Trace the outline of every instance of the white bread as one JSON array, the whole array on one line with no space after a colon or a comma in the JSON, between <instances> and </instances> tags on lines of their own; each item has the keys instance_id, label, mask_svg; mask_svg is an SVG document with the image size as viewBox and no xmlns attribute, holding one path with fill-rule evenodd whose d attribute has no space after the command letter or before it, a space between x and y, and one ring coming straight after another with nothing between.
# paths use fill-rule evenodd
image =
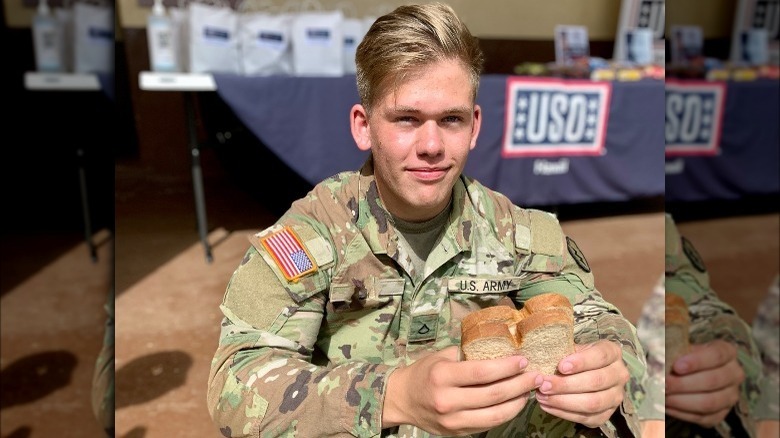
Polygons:
<instances>
[{"instance_id":1,"label":"white bread","mask_svg":"<svg viewBox=\"0 0 780 438\"><path fill-rule=\"evenodd\" d=\"M671 373L675 361L680 357L688 353L690 348L689 339L690 319L687 305L683 298L678 295L666 291L665 298L665 372L667 375Z\"/></svg>"},{"instance_id":2,"label":"white bread","mask_svg":"<svg viewBox=\"0 0 780 438\"><path fill-rule=\"evenodd\" d=\"M490 359L520 354L530 361L526 369L554 375L558 363L563 357L574 352L573 329L573 308L566 297L555 293L547 293L528 299L520 311L507 306L494 306L470 313L461 321L461 347L466 360Z\"/></svg>"}]
</instances>

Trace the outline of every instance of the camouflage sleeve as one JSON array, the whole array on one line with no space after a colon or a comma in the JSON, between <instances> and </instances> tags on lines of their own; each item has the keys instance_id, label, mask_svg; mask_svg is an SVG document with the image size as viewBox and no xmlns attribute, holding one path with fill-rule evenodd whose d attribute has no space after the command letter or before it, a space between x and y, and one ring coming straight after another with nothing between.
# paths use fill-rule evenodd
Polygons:
<instances>
[{"instance_id":1,"label":"camouflage sleeve","mask_svg":"<svg viewBox=\"0 0 780 438\"><path fill-rule=\"evenodd\" d=\"M780 275L777 275L766 296L758 308L757 314L752 325L754 339L760 351L763 368L763 373L759 386L762 390L760 398L755 409L754 416L757 420L780 420L780 289Z\"/></svg>"},{"instance_id":2,"label":"camouflage sleeve","mask_svg":"<svg viewBox=\"0 0 780 438\"><path fill-rule=\"evenodd\" d=\"M114 436L114 419L115 379L114 375L115 367L114 360L115 332L114 327L115 319L114 308L115 292L113 286L109 291L104 308L106 315L102 348L95 362L92 380L92 388L91 395L93 414L109 436Z\"/></svg>"},{"instance_id":3,"label":"camouflage sleeve","mask_svg":"<svg viewBox=\"0 0 780 438\"><path fill-rule=\"evenodd\" d=\"M644 384L647 376L644 352L639 342L635 328L614 305L606 301L595 287L590 267L583 253L572 239L564 235L560 229L549 226L550 234L559 242L551 241L547 251L544 243L536 244L533 237L536 227L533 214L531 220L531 247L532 259L530 265L524 268L542 272L532 277L521 291L521 300L546 292L555 292L567 296L573 304L575 320L574 335L576 344L585 344L605 339L615 342L621 346L623 358L631 377L625 388L628 395L608 423L600 428L608 436L631 434L639 436L640 426L635 407L641 403L645 395ZM543 272L556 264L561 268L552 274Z\"/></svg>"},{"instance_id":4,"label":"camouflage sleeve","mask_svg":"<svg viewBox=\"0 0 780 438\"><path fill-rule=\"evenodd\" d=\"M647 370L647 379L645 383L645 395L644 399L637 409L640 420L658 420L663 421L665 416L665 302L664 278L662 274L654 288L651 297L644 303L640 317L637 324L637 335L646 354Z\"/></svg>"},{"instance_id":5,"label":"camouflage sleeve","mask_svg":"<svg viewBox=\"0 0 780 438\"><path fill-rule=\"evenodd\" d=\"M739 362L745 374L745 379L741 386L741 397L733 411L739 419L739 424L729 424L727 419L715 428L723 434L732 434L733 428L741 426L753 437L755 426L752 414L756 408L761 396L760 380L761 374L761 361L757 346L753 340L751 327L736 313L735 309L722 301L710 287L709 276L703 261L691 242L681 237L680 255L674 270L666 273L665 286L667 293L674 293L682 297L687 303L691 320L690 331L690 344L701 344L720 339L733 343L737 348Z\"/></svg>"},{"instance_id":6,"label":"camouflage sleeve","mask_svg":"<svg viewBox=\"0 0 780 438\"><path fill-rule=\"evenodd\" d=\"M317 364L315 345L323 318L325 302L322 292L326 275L321 270L294 283L282 284L257 249L252 246L231 278L221 307L224 317L219 345L211 365L207 402L212 417L224 437L327 436L345 435L360 436L374 436L380 434L383 396L388 375L393 369L385 365L356 362L325 366Z\"/></svg>"}]
</instances>

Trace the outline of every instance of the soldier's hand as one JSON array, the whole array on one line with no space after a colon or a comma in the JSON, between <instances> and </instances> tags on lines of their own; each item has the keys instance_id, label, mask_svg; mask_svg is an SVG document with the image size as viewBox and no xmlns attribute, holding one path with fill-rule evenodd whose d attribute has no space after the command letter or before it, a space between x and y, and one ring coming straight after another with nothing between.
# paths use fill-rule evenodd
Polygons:
<instances>
[{"instance_id":1,"label":"soldier's hand","mask_svg":"<svg viewBox=\"0 0 780 438\"><path fill-rule=\"evenodd\" d=\"M673 367L673 371L666 379L666 414L676 418L708 428L712 427L723 421L733 406L738 402L740 394L740 385L746 377L737 359L737 348L727 341L717 340L707 344L693 345L690 353L678 358Z\"/></svg>"},{"instance_id":2,"label":"soldier's hand","mask_svg":"<svg viewBox=\"0 0 780 438\"><path fill-rule=\"evenodd\" d=\"M458 361L458 347L449 347L417 361L410 366L398 369L391 374L388 381L383 411L383 427L390 427L401 424L412 424L430 433L438 435L462 435L484 431L495 427L515 417L525 406L531 390L535 388L535 380L538 373L522 373L528 361L520 356L488 360Z\"/></svg>"},{"instance_id":3,"label":"soldier's hand","mask_svg":"<svg viewBox=\"0 0 780 438\"><path fill-rule=\"evenodd\" d=\"M562 359L558 365L558 371L563 375L539 375L537 382L540 386L535 394L542 410L555 416L590 427L597 427L606 422L618 406L622 403L624 396L624 386L630 376L623 361L620 347L612 341L601 340L591 344L576 345L574 353Z\"/></svg>"}]
</instances>

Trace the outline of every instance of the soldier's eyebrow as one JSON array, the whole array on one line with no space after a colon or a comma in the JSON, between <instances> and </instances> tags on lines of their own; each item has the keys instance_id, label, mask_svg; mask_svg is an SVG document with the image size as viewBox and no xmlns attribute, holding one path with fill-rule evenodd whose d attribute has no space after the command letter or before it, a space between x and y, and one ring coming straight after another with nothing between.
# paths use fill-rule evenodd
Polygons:
<instances>
[{"instance_id":1,"label":"soldier's eyebrow","mask_svg":"<svg viewBox=\"0 0 780 438\"><path fill-rule=\"evenodd\" d=\"M389 112L396 113L419 114L423 112L419 109L414 107L406 106L401 105L389 108ZM441 112L443 114L469 114L472 110L471 108L464 106L458 106L454 107L448 108Z\"/></svg>"}]
</instances>

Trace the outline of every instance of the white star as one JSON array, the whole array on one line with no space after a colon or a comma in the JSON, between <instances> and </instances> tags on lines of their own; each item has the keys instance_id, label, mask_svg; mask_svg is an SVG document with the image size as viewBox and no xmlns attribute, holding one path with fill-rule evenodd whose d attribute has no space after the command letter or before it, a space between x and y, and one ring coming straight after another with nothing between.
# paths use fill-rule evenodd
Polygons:
<instances>
[{"instance_id":1,"label":"white star","mask_svg":"<svg viewBox=\"0 0 780 438\"><path fill-rule=\"evenodd\" d=\"M528 104L527 98L523 97L519 97L517 105L520 110L525 110Z\"/></svg>"},{"instance_id":2,"label":"white star","mask_svg":"<svg viewBox=\"0 0 780 438\"><path fill-rule=\"evenodd\" d=\"M595 133L593 129L587 129L584 135L587 140L592 140L594 137Z\"/></svg>"},{"instance_id":3,"label":"white star","mask_svg":"<svg viewBox=\"0 0 780 438\"><path fill-rule=\"evenodd\" d=\"M597 119L595 115L593 114L589 114L586 119L587 126L588 125L595 125Z\"/></svg>"},{"instance_id":4,"label":"white star","mask_svg":"<svg viewBox=\"0 0 780 438\"><path fill-rule=\"evenodd\" d=\"M702 139L707 140L710 138L710 130L706 129L705 129L700 132L700 136Z\"/></svg>"},{"instance_id":5,"label":"white star","mask_svg":"<svg viewBox=\"0 0 780 438\"><path fill-rule=\"evenodd\" d=\"M592 111L595 111L598 107L598 99L596 98L592 98L594 99L589 99L588 104L588 109Z\"/></svg>"},{"instance_id":6,"label":"white star","mask_svg":"<svg viewBox=\"0 0 780 438\"><path fill-rule=\"evenodd\" d=\"M525 113L518 113L516 118L518 124L524 124L526 121L526 117Z\"/></svg>"},{"instance_id":7,"label":"white star","mask_svg":"<svg viewBox=\"0 0 780 438\"><path fill-rule=\"evenodd\" d=\"M516 128L514 132L514 138L519 141L522 141L524 138L524 130L521 128Z\"/></svg>"},{"instance_id":8,"label":"white star","mask_svg":"<svg viewBox=\"0 0 780 438\"><path fill-rule=\"evenodd\" d=\"M712 99L705 99L703 103L703 106L705 110L710 111L714 108L713 107L714 104Z\"/></svg>"},{"instance_id":9,"label":"white star","mask_svg":"<svg viewBox=\"0 0 780 438\"><path fill-rule=\"evenodd\" d=\"M702 124L705 125L710 125L712 122L712 117L709 115L704 115L702 118Z\"/></svg>"}]
</instances>

